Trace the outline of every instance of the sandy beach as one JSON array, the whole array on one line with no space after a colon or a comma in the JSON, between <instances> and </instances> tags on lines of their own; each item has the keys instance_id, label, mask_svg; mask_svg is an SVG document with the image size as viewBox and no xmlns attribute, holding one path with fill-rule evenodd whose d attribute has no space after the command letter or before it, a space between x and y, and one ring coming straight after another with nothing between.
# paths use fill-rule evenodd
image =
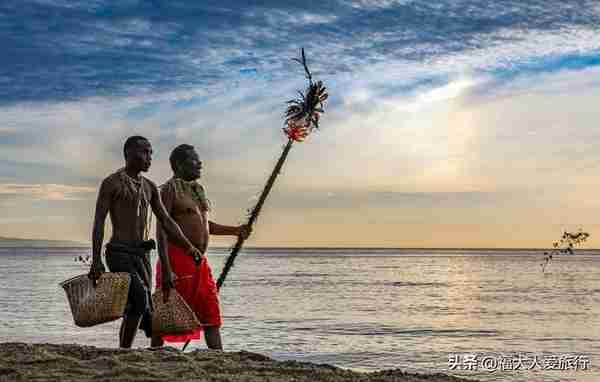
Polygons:
<instances>
[{"instance_id":1,"label":"sandy beach","mask_svg":"<svg viewBox=\"0 0 600 382\"><path fill-rule=\"evenodd\" d=\"M180 380L209 381L327 381L335 382L352 381L443 382L473 381L440 374L427 375L406 373L396 369L370 373L359 373L330 366L291 361L279 362L260 354L247 352L223 352L195 351L184 353L169 347L159 350L129 350L102 348L69 344L70 345L13 343L1 343L0 348L0 381L130 381L157 381Z\"/></svg>"}]
</instances>

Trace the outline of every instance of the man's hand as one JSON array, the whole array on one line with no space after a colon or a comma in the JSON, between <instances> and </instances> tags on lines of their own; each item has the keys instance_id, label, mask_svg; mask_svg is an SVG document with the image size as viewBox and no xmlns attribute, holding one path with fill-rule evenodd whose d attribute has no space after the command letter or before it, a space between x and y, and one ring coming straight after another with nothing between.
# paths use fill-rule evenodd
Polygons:
<instances>
[{"instance_id":1,"label":"man's hand","mask_svg":"<svg viewBox=\"0 0 600 382\"><path fill-rule=\"evenodd\" d=\"M93 259L92 262L88 276L95 286L102 273L106 272L104 265L101 260L102 259Z\"/></svg>"},{"instance_id":2,"label":"man's hand","mask_svg":"<svg viewBox=\"0 0 600 382\"><path fill-rule=\"evenodd\" d=\"M245 224L246 225L242 225L238 226L238 236L245 240L249 237L252 232L252 226Z\"/></svg>"},{"instance_id":3,"label":"man's hand","mask_svg":"<svg viewBox=\"0 0 600 382\"><path fill-rule=\"evenodd\" d=\"M175 287L174 283L177 277L176 275L169 270L163 273L161 280L161 287L163 294L163 303L167 303L169 298L171 289L175 288Z\"/></svg>"},{"instance_id":4,"label":"man's hand","mask_svg":"<svg viewBox=\"0 0 600 382\"><path fill-rule=\"evenodd\" d=\"M199 266L201 262L203 257L203 253L198 250L197 248L193 247L188 251L188 255L189 255L193 258L196 265L197 266Z\"/></svg>"}]
</instances>

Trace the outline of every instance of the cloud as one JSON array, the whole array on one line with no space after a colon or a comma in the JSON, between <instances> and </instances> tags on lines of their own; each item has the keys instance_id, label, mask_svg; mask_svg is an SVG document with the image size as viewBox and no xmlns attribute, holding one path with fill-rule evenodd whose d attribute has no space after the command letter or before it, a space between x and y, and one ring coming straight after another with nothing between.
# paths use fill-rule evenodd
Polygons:
<instances>
[{"instance_id":1,"label":"cloud","mask_svg":"<svg viewBox=\"0 0 600 382\"><path fill-rule=\"evenodd\" d=\"M515 77L511 82L497 81L492 77L465 77L399 94L357 97L334 90L338 95L324 116L322 129L292 150L261 218L262 229L281 233L280 242L300 240L300 236L289 236L272 226L277 221L285 222L287 229L305 232L305 224L320 226L342 220L350 222L353 211L362 211L366 224L384 224L388 236L370 236L370 243L392 244L393 225L418 224L424 231L433 221L460 236L459 221L466 231L479 223L489 245L498 224L509 226L516 220L532 224L543 221L544 230L526 237L515 234L520 243L543 239L553 228L593 222L594 196L591 190L597 189L598 158L592 144L598 140L593 125L598 118L595 105L597 97L597 67L580 71L565 71ZM222 94L195 102L191 91L189 104L180 104L181 95L170 96L89 100L51 105L22 105L2 110L0 120L13 121L3 131L9 139L0 154L13 160L0 165L15 168L24 160L55 165L50 183L63 184L65 188L37 184L30 168L2 183L22 185L5 189L5 195L15 199L18 193L41 200L86 199L86 205L69 212L50 210L49 216L67 215L63 231L80 232L78 239L87 238L93 207L91 199L101 178L123 165L121 146L125 137L136 132L150 137L156 153L149 177L159 183L171 176L167 158L170 150L178 143L194 143L205 163L204 179L210 199L215 202L215 219L226 224L237 222L261 190L284 144L281 115L285 100L296 85L290 84L278 89L279 97L261 94L264 88L244 85ZM127 109L155 101L153 113L127 117ZM351 237L335 232L333 243L352 242L360 227L352 222ZM24 209L13 205L6 218L18 218ZM325 238L315 236L313 243L324 243ZM259 243L272 243L272 239L263 236ZM9 228L18 233L18 220ZM449 244L459 240L446 235ZM58 222L51 233L58 235ZM76 175L89 180L78 182ZM377 95L377 88L366 88Z\"/></svg>"},{"instance_id":2,"label":"cloud","mask_svg":"<svg viewBox=\"0 0 600 382\"><path fill-rule=\"evenodd\" d=\"M5 198L30 198L36 200L61 201L70 200L77 200L82 198L82 194L96 193L96 189L92 187L76 186L60 184L9 184L0 184L0 197Z\"/></svg>"},{"instance_id":3,"label":"cloud","mask_svg":"<svg viewBox=\"0 0 600 382\"><path fill-rule=\"evenodd\" d=\"M294 145L273 192L271 213L285 215L294 225L311 214L326 221L351 221L354 206L364 206L371 221L385 221L392 236L395 224L434 224L440 207L446 215L444 224L460 218L466 224L489 224L498 215L508 226L517 219L563 224L594 221L590 211L598 207L593 194L600 162L593 145L600 137L596 132L600 55L600 9L595 2L528 2L505 0L485 3L465 0L439 2L376 0L347 2L323 1L317 13L299 4L239 7L237 2L204 3L200 2L67 2L57 1L7 2L0 6L0 29L5 37L0 44L6 55L0 73L0 195L12 200L5 219L17 219L25 211L35 217L40 213L27 208L27 200L39 200L50 216L66 216L70 225L61 226L64 232L86 232L92 211L91 196L102 178L123 165L122 143L129 134L147 135L156 152L149 177L160 184L172 175L167 160L170 150L181 142L195 145L205 163L205 182L219 218L235 222L260 191L285 142L281 129L285 102L306 85L302 68L291 60L305 46L314 75L325 82L331 94L321 129L304 143ZM78 206L69 211L52 210L55 201L68 201ZM409 220L377 218L377 214L401 215L410 209ZM366 228L357 224L353 235L339 241L350 240ZM58 226L43 229L55 236L61 231ZM311 213L289 207L294 201ZM477 205L485 206L487 212L477 211Z\"/></svg>"},{"instance_id":4,"label":"cloud","mask_svg":"<svg viewBox=\"0 0 600 382\"><path fill-rule=\"evenodd\" d=\"M248 11L244 14L248 17L258 18L260 20L265 19L271 27L276 27L282 24L290 26L308 26L320 24L326 24L334 22L339 18L333 14L311 13L306 11L294 10L273 9L271 10L262 10L259 12L255 10Z\"/></svg>"},{"instance_id":5,"label":"cloud","mask_svg":"<svg viewBox=\"0 0 600 382\"><path fill-rule=\"evenodd\" d=\"M26 216L22 217L0 218L0 225L9 224L30 224L33 222L45 221L46 222L52 222L55 224L60 224L66 220L66 216L53 216L46 215L42 216Z\"/></svg>"},{"instance_id":6,"label":"cloud","mask_svg":"<svg viewBox=\"0 0 600 382\"><path fill-rule=\"evenodd\" d=\"M346 75L360 77L370 70L383 84L392 81L417 82L421 79L460 75L474 71L514 70L541 59L566 55L598 54L600 47L597 25L600 20L600 10L593 0L576 4L556 0L543 3L507 0L481 4L468 0L438 2L365 0L348 3L327 1L320 4L319 12L310 12L298 5L282 3L275 7L247 6L242 8L235 2L225 2L216 6L193 2L163 4L139 2L69 2L55 1L7 3L0 14L0 26L5 37L1 46L7 54L0 72L0 80L7 83L0 89L0 98L5 105L28 101L65 101L97 96L126 96L174 92L181 89L202 88L219 93L240 79L240 70L254 68L258 75L276 84L289 78L290 60L302 46L307 47L315 72L331 78ZM53 24L45 14L59 14L61 22ZM27 20L22 29L16 27L17 20Z\"/></svg>"}]
</instances>

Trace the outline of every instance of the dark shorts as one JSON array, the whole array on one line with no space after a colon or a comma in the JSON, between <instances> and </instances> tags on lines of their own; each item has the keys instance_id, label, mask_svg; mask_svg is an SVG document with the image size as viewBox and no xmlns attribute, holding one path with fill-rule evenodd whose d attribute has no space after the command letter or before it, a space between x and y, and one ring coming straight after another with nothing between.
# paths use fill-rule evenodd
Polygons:
<instances>
[{"instance_id":1,"label":"dark shorts","mask_svg":"<svg viewBox=\"0 0 600 382\"><path fill-rule=\"evenodd\" d=\"M131 278L125 315L134 315L143 317L140 325L140 329L145 331L146 336L151 338L151 315L152 311L151 294L151 269L149 256L149 252L134 244L115 242L111 242L106 245L105 257L108 268L111 272L122 272L129 273Z\"/></svg>"}]
</instances>

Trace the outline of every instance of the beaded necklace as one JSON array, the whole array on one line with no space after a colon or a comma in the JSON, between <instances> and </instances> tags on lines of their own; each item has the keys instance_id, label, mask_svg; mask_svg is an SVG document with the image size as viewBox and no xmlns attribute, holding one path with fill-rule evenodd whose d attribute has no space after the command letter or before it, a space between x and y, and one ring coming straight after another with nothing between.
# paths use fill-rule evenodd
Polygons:
<instances>
[{"instance_id":1,"label":"beaded necklace","mask_svg":"<svg viewBox=\"0 0 600 382\"><path fill-rule=\"evenodd\" d=\"M119 195L124 199L136 202L136 225L140 225L144 235L143 240L148 240L150 233L150 229L152 222L152 214L148 214L148 207L149 203L144 184L144 177L140 175L137 179L132 177L123 168L117 171L121 185Z\"/></svg>"}]
</instances>

